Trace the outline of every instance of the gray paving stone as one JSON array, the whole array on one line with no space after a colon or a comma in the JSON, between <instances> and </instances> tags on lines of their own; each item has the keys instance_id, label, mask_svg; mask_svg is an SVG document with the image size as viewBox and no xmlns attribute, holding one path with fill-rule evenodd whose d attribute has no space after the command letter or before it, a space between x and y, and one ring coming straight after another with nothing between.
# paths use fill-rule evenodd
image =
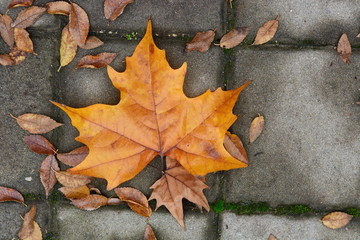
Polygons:
<instances>
[{"instance_id":1,"label":"gray paving stone","mask_svg":"<svg viewBox=\"0 0 360 240\"><path fill-rule=\"evenodd\" d=\"M144 232L147 221L147 219L129 210L116 207L103 207L97 210L89 212L77 209L69 205L63 204L58 206L57 212L58 228L60 235L60 239L74 240L81 239L102 239L106 240L115 239L143 239ZM185 223L187 227L187 231L183 231L176 221L167 211L154 212L148 221L154 231L158 239L215 239L216 227L216 222L213 214L202 214L197 211L185 213Z\"/></svg>"},{"instance_id":2,"label":"gray paving stone","mask_svg":"<svg viewBox=\"0 0 360 240\"><path fill-rule=\"evenodd\" d=\"M313 239L320 240L333 239L360 240L360 224L359 219L353 219L346 227L335 230L323 226L320 220L322 216L296 218L283 216L263 215L256 215L250 216L238 215L227 212L220 214L220 226L221 230L220 240L244 240L267 239L271 233L278 239L290 239L294 240Z\"/></svg>"},{"instance_id":3,"label":"gray paving stone","mask_svg":"<svg viewBox=\"0 0 360 240\"><path fill-rule=\"evenodd\" d=\"M16 121L9 116L10 113L16 116L26 113L38 113L48 115L54 117L52 104L48 101L52 99L53 87L52 89L53 74L56 66L53 66L54 54L52 50L56 44L56 40L49 38L38 39L34 38L35 51L39 54L36 56L29 54L27 59L21 64L16 66L0 67L0 77L1 81L0 90L0 101L2 105L0 109L1 120L0 125L0 186L13 187L23 193L43 193L43 188L40 182L39 175L39 167L42 160L45 156L41 156L30 151L23 142L23 137L30 134L23 130L17 125ZM5 45L1 45L1 52L5 54L7 50ZM32 181L26 181L25 177L31 177ZM47 135L51 139L51 133Z\"/></svg>"},{"instance_id":4,"label":"gray paving stone","mask_svg":"<svg viewBox=\"0 0 360 240\"><path fill-rule=\"evenodd\" d=\"M266 201L272 205L301 203L310 205L314 207L333 207L360 206L360 165L359 158L360 154L359 121L360 114L359 105L353 104L360 99L360 53L356 51L353 57L353 64L349 65L343 63L332 48L317 49L293 49L271 48L256 49L250 48L236 51L235 72L233 81L229 83L229 89L238 87L250 79L254 81L245 89L236 105L234 112L240 116L232 128L234 132L241 136L249 155L250 167L226 172L225 189L225 200L229 202L248 201ZM265 129L259 138L252 144L248 144L250 121L259 114L265 115Z\"/></svg>"},{"instance_id":5,"label":"gray paving stone","mask_svg":"<svg viewBox=\"0 0 360 240\"><path fill-rule=\"evenodd\" d=\"M334 0L303 0L285 1L287 0L273 1L264 0L256 1L247 0L243 1L235 1L234 6L236 13L236 25L243 26L252 26L249 37L255 37L258 28L265 22L274 18L278 15L280 16L279 20L280 22L279 29L273 40L277 40L281 43L304 44L328 44L332 45L336 44L342 33L347 33L349 37L350 42L354 44L359 44L360 40L354 37L359 33L360 19L357 17L360 10L360 6L357 1L347 0L342 1ZM301 42L304 40L311 40L306 42Z\"/></svg>"}]
</instances>

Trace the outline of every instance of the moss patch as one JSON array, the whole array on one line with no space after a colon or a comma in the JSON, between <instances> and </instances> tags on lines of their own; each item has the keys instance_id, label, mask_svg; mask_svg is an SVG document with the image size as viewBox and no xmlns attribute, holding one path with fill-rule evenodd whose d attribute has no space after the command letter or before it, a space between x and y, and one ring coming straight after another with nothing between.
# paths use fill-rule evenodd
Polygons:
<instances>
[{"instance_id":1,"label":"moss patch","mask_svg":"<svg viewBox=\"0 0 360 240\"><path fill-rule=\"evenodd\" d=\"M23 194L23 196L25 200L26 201L37 200L41 200L45 199L45 196L41 194L26 193L28 194Z\"/></svg>"},{"instance_id":2,"label":"moss patch","mask_svg":"<svg viewBox=\"0 0 360 240\"><path fill-rule=\"evenodd\" d=\"M310 206L299 204L295 204L297 205L282 205L277 207L273 209L273 213L277 215L301 215L307 213L312 212L312 208L308 207Z\"/></svg>"},{"instance_id":3,"label":"moss patch","mask_svg":"<svg viewBox=\"0 0 360 240\"><path fill-rule=\"evenodd\" d=\"M360 215L360 209L353 208L349 208L345 210L345 212L351 215L353 215L353 217L359 217Z\"/></svg>"}]
</instances>

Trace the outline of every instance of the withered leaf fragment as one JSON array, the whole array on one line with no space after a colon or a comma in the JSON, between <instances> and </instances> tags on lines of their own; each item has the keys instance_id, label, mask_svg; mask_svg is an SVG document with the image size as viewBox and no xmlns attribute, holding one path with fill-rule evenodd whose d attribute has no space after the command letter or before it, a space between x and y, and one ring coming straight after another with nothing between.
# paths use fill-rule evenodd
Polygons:
<instances>
[{"instance_id":1,"label":"withered leaf fragment","mask_svg":"<svg viewBox=\"0 0 360 240\"><path fill-rule=\"evenodd\" d=\"M60 67L66 66L67 65L73 60L76 55L77 49L77 43L72 37L69 30L69 25L66 25L62 31L62 34L60 48Z\"/></svg>"},{"instance_id":2,"label":"withered leaf fragment","mask_svg":"<svg viewBox=\"0 0 360 240\"><path fill-rule=\"evenodd\" d=\"M56 150L55 149L55 148L47 139L40 135L32 135L28 136L25 136L24 139L25 144L27 145L30 150L36 153L41 154L48 154L46 155L54 154Z\"/></svg>"},{"instance_id":3,"label":"withered leaf fragment","mask_svg":"<svg viewBox=\"0 0 360 240\"><path fill-rule=\"evenodd\" d=\"M26 53L23 51L19 49L16 46L12 48L9 54L9 57L12 59L13 63L12 65L17 65L23 62L26 58Z\"/></svg>"},{"instance_id":4,"label":"withered leaf fragment","mask_svg":"<svg viewBox=\"0 0 360 240\"><path fill-rule=\"evenodd\" d=\"M29 34L25 29L19 28L14 28L14 36L16 45L18 48L20 50L27 53L32 53L36 55L37 55L33 50L33 45L32 41L29 36Z\"/></svg>"},{"instance_id":5,"label":"withered leaf fragment","mask_svg":"<svg viewBox=\"0 0 360 240\"><path fill-rule=\"evenodd\" d=\"M346 34L347 33L343 33L340 39L339 40L337 47L337 51L340 57L344 62L349 64L351 63L350 60L351 54L352 52L350 43Z\"/></svg>"},{"instance_id":6,"label":"withered leaf fragment","mask_svg":"<svg viewBox=\"0 0 360 240\"><path fill-rule=\"evenodd\" d=\"M360 38L360 33L355 37Z\"/></svg>"},{"instance_id":7,"label":"withered leaf fragment","mask_svg":"<svg viewBox=\"0 0 360 240\"><path fill-rule=\"evenodd\" d=\"M253 143L259 136L263 130L264 126L264 116L259 115L258 117L254 118L252 122L251 123L250 127L249 134L250 143Z\"/></svg>"},{"instance_id":8,"label":"withered leaf fragment","mask_svg":"<svg viewBox=\"0 0 360 240\"><path fill-rule=\"evenodd\" d=\"M27 113L19 116L20 117L11 117L15 118L19 126L23 129L33 134L41 134L46 133L58 127L64 125L61 123L59 123L49 117L44 115L38 114Z\"/></svg>"},{"instance_id":9,"label":"withered leaf fragment","mask_svg":"<svg viewBox=\"0 0 360 240\"><path fill-rule=\"evenodd\" d=\"M250 27L237 27L239 28L235 28L223 36L220 41L220 47L228 49L236 46L242 42L248 34Z\"/></svg>"},{"instance_id":10,"label":"withered leaf fragment","mask_svg":"<svg viewBox=\"0 0 360 240\"><path fill-rule=\"evenodd\" d=\"M108 65L116 58L117 54L116 53L112 53L104 52L95 56L89 55L84 56L79 62L77 65L77 68L100 68L104 67Z\"/></svg>"},{"instance_id":11,"label":"withered leaf fragment","mask_svg":"<svg viewBox=\"0 0 360 240\"><path fill-rule=\"evenodd\" d=\"M89 36L86 41L84 46L81 46L81 48L86 49L91 49L96 48L104 44L100 39L94 36Z\"/></svg>"},{"instance_id":12,"label":"withered leaf fragment","mask_svg":"<svg viewBox=\"0 0 360 240\"><path fill-rule=\"evenodd\" d=\"M90 189L85 185L78 187L63 187L59 188L59 192L60 191L64 194L66 198L71 199L77 199L86 197L90 195Z\"/></svg>"},{"instance_id":13,"label":"withered leaf fragment","mask_svg":"<svg viewBox=\"0 0 360 240\"><path fill-rule=\"evenodd\" d=\"M42 240L42 234L41 230L39 226L34 220L34 218L36 214L36 207L37 206L33 205L29 212L25 214L23 223L19 233L18 234L19 238L22 240Z\"/></svg>"},{"instance_id":14,"label":"withered leaf fragment","mask_svg":"<svg viewBox=\"0 0 360 240\"><path fill-rule=\"evenodd\" d=\"M15 65L15 61L8 55L0 55L0 65L5 66L10 66Z\"/></svg>"},{"instance_id":15,"label":"withered leaf fragment","mask_svg":"<svg viewBox=\"0 0 360 240\"><path fill-rule=\"evenodd\" d=\"M24 199L22 195L16 190L9 188L0 186L0 202L13 201L23 204L24 204Z\"/></svg>"},{"instance_id":16,"label":"withered leaf fragment","mask_svg":"<svg viewBox=\"0 0 360 240\"><path fill-rule=\"evenodd\" d=\"M115 19L123 13L125 7L129 4L135 1L133 0L105 0L104 3L104 12L105 18L111 21L115 20Z\"/></svg>"},{"instance_id":17,"label":"withered leaf fragment","mask_svg":"<svg viewBox=\"0 0 360 240\"><path fill-rule=\"evenodd\" d=\"M46 8L39 7L35 6L32 6L21 11L17 16L17 17L11 26L13 27L22 28L26 28L30 26L35 23L38 19L39 18L46 12Z\"/></svg>"},{"instance_id":18,"label":"withered leaf fragment","mask_svg":"<svg viewBox=\"0 0 360 240\"><path fill-rule=\"evenodd\" d=\"M59 165L58 164L54 155L48 155L43 161L41 164L40 169L40 177L43 187L44 185L46 197L48 197L49 193L56 183L57 181L54 170L55 171L60 171Z\"/></svg>"},{"instance_id":19,"label":"withered leaf fragment","mask_svg":"<svg viewBox=\"0 0 360 240\"><path fill-rule=\"evenodd\" d=\"M278 19L278 15L274 20L271 20L265 23L259 28L257 33L253 44L251 45L260 45L265 43L271 40L274 36L277 31L279 23Z\"/></svg>"},{"instance_id":20,"label":"withered leaf fragment","mask_svg":"<svg viewBox=\"0 0 360 240\"><path fill-rule=\"evenodd\" d=\"M82 175L78 175L69 173L64 171L56 171L55 174L58 181L63 185L67 187L72 187L74 188L82 186L87 184L90 183L91 179L91 177Z\"/></svg>"},{"instance_id":21,"label":"withered leaf fragment","mask_svg":"<svg viewBox=\"0 0 360 240\"><path fill-rule=\"evenodd\" d=\"M95 194L92 194L88 196L83 198L77 199L73 199L71 200L73 205L81 209L89 211L95 210L102 206L108 205L107 204L109 199L104 196Z\"/></svg>"},{"instance_id":22,"label":"withered leaf fragment","mask_svg":"<svg viewBox=\"0 0 360 240\"><path fill-rule=\"evenodd\" d=\"M46 4L45 7L47 8L47 12L50 14L56 14L65 15L69 15L70 9L70 4L68 2L62 1L54 1L56 2L51 2Z\"/></svg>"},{"instance_id":23,"label":"withered leaf fragment","mask_svg":"<svg viewBox=\"0 0 360 240\"><path fill-rule=\"evenodd\" d=\"M107 206L108 205L117 205L125 203L124 201L123 201L118 198L108 198Z\"/></svg>"},{"instance_id":24,"label":"withered leaf fragment","mask_svg":"<svg viewBox=\"0 0 360 240\"><path fill-rule=\"evenodd\" d=\"M246 164L248 164L248 159L245 148L243 146L242 142L238 136L229 132L226 132L226 134L224 140L224 146L227 151L234 157L240 161Z\"/></svg>"},{"instance_id":25,"label":"withered leaf fragment","mask_svg":"<svg viewBox=\"0 0 360 240\"><path fill-rule=\"evenodd\" d=\"M327 227L333 229L338 229L343 227L347 225L353 217L353 216L343 212L333 212L328 214L322 218L322 223Z\"/></svg>"},{"instance_id":26,"label":"withered leaf fragment","mask_svg":"<svg viewBox=\"0 0 360 240\"><path fill-rule=\"evenodd\" d=\"M33 4L33 0L11 0L10 5L9 3L8 9L12 9L11 8L24 6L27 7L32 5Z\"/></svg>"},{"instance_id":27,"label":"withered leaf fragment","mask_svg":"<svg viewBox=\"0 0 360 240\"><path fill-rule=\"evenodd\" d=\"M13 22L10 16L6 15L2 15L1 17L0 15L0 34L3 39L10 48L12 48L14 44L14 31L12 27L11 26L12 22Z\"/></svg>"},{"instance_id":28,"label":"withered leaf fragment","mask_svg":"<svg viewBox=\"0 0 360 240\"><path fill-rule=\"evenodd\" d=\"M148 201L146 197L143 193L136 189L128 187L124 187L120 188L117 188L114 190L115 192L121 200L126 202L132 210L139 214L140 215L146 217L150 217L152 213L152 211L150 207L149 206Z\"/></svg>"},{"instance_id":29,"label":"withered leaf fragment","mask_svg":"<svg viewBox=\"0 0 360 240\"><path fill-rule=\"evenodd\" d=\"M87 39L90 26L89 19L87 13L84 11L85 10L75 3L71 3L70 9L69 20L69 30L73 39L75 40L77 44L81 47L85 45Z\"/></svg>"},{"instance_id":30,"label":"withered leaf fragment","mask_svg":"<svg viewBox=\"0 0 360 240\"><path fill-rule=\"evenodd\" d=\"M270 234L268 238L268 240L277 240L277 238L272 234Z\"/></svg>"},{"instance_id":31,"label":"withered leaf fragment","mask_svg":"<svg viewBox=\"0 0 360 240\"><path fill-rule=\"evenodd\" d=\"M185 198L190 201L196 204L201 211L203 207L209 212L210 208L206 198L202 190L209 187L200 180L194 176L190 174L176 161L172 159L167 157L166 162L167 169L164 175L150 187L153 191L152 195L150 196L149 200L156 199L157 202L156 206L156 210L163 205L169 210L172 215L178 222L185 231L185 227L183 217L183 210L182 199Z\"/></svg>"},{"instance_id":32,"label":"withered leaf fragment","mask_svg":"<svg viewBox=\"0 0 360 240\"><path fill-rule=\"evenodd\" d=\"M77 165L83 161L88 154L89 152L89 150L87 146L83 146L75 149L68 153L59 153L57 154L57 158L63 163L65 164L73 167Z\"/></svg>"},{"instance_id":33,"label":"withered leaf fragment","mask_svg":"<svg viewBox=\"0 0 360 240\"><path fill-rule=\"evenodd\" d=\"M146 227L144 235L144 240L157 240L157 239L153 231L153 230L149 224L147 224Z\"/></svg>"},{"instance_id":34,"label":"withered leaf fragment","mask_svg":"<svg viewBox=\"0 0 360 240\"><path fill-rule=\"evenodd\" d=\"M208 30L210 31L202 32L198 32L192 40L188 43L186 43L186 47L185 50L187 52L193 51L206 52L210 47L210 46L214 39L215 35L215 30Z\"/></svg>"}]
</instances>

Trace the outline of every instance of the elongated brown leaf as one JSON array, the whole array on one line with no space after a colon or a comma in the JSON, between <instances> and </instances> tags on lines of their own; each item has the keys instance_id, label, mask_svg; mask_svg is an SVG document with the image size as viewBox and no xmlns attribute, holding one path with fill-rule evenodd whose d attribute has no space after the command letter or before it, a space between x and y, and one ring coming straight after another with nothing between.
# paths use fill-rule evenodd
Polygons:
<instances>
[{"instance_id":1,"label":"elongated brown leaf","mask_svg":"<svg viewBox=\"0 0 360 240\"><path fill-rule=\"evenodd\" d=\"M36 214L36 207L37 206L33 205L29 212L25 214L23 223L19 233L18 234L19 238L22 240L42 240L42 235L41 230L39 226L34 220L34 218Z\"/></svg>"},{"instance_id":2,"label":"elongated brown leaf","mask_svg":"<svg viewBox=\"0 0 360 240\"><path fill-rule=\"evenodd\" d=\"M73 167L81 163L89 153L89 150L87 146L83 146L75 149L72 151L68 153L59 153L57 154L57 158L63 163L65 164Z\"/></svg>"},{"instance_id":3,"label":"elongated brown leaf","mask_svg":"<svg viewBox=\"0 0 360 240\"><path fill-rule=\"evenodd\" d=\"M69 25L66 25L62 31L62 35L60 49L60 67L58 71L59 71L61 67L68 65L74 58L76 56L77 48L77 44L75 40L72 37L69 30Z\"/></svg>"},{"instance_id":4,"label":"elongated brown leaf","mask_svg":"<svg viewBox=\"0 0 360 240\"><path fill-rule=\"evenodd\" d=\"M75 3L71 3L69 18L69 30L73 39L76 41L79 46L84 46L86 42L88 35L90 25L87 13L78 5Z\"/></svg>"},{"instance_id":5,"label":"elongated brown leaf","mask_svg":"<svg viewBox=\"0 0 360 240\"><path fill-rule=\"evenodd\" d=\"M38 114L27 113L27 114L20 115L18 118L14 117L21 128L33 134L41 134L46 133L58 127L64 125L61 123L59 123L49 117L44 115Z\"/></svg>"},{"instance_id":6,"label":"elongated brown leaf","mask_svg":"<svg viewBox=\"0 0 360 240\"><path fill-rule=\"evenodd\" d=\"M118 188L114 189L115 192L121 200L126 202L132 210L139 214L140 215L146 217L150 217L152 213L152 211L150 207L149 206L148 201L146 197L143 193L136 189L128 187L121 187L123 188Z\"/></svg>"},{"instance_id":7,"label":"elongated brown leaf","mask_svg":"<svg viewBox=\"0 0 360 240\"><path fill-rule=\"evenodd\" d=\"M258 117L254 118L251 124L249 132L250 143L253 143L259 136L263 130L264 126L264 117L259 115Z\"/></svg>"},{"instance_id":8,"label":"elongated brown leaf","mask_svg":"<svg viewBox=\"0 0 360 240\"><path fill-rule=\"evenodd\" d=\"M95 210L102 206L108 205L107 204L108 200L105 196L94 194L93 194L86 197L78 199L73 199L71 200L73 205L81 209L89 211Z\"/></svg>"},{"instance_id":9,"label":"elongated brown leaf","mask_svg":"<svg viewBox=\"0 0 360 240\"><path fill-rule=\"evenodd\" d=\"M187 52L194 51L205 52L209 49L211 44L214 39L215 35L215 30L208 30L210 31L202 32L198 32L195 36L191 41L191 42L188 43L187 42L185 51Z\"/></svg>"},{"instance_id":10,"label":"elongated brown leaf","mask_svg":"<svg viewBox=\"0 0 360 240\"><path fill-rule=\"evenodd\" d=\"M67 187L72 187L74 188L82 186L87 184L90 183L91 179L91 177L82 175L71 174L67 172L63 171L57 171L59 172L55 172L56 177L59 182L63 185Z\"/></svg>"},{"instance_id":11,"label":"elongated brown leaf","mask_svg":"<svg viewBox=\"0 0 360 240\"><path fill-rule=\"evenodd\" d=\"M5 66L10 66L15 65L15 61L8 55L0 55L0 65Z\"/></svg>"},{"instance_id":12,"label":"elongated brown leaf","mask_svg":"<svg viewBox=\"0 0 360 240\"><path fill-rule=\"evenodd\" d=\"M224 140L224 146L227 151L235 158L244 163L248 164L248 158L245 150L243 146L242 142L238 136L229 132L226 132L226 134Z\"/></svg>"},{"instance_id":13,"label":"elongated brown leaf","mask_svg":"<svg viewBox=\"0 0 360 240\"><path fill-rule=\"evenodd\" d=\"M26 136L24 137L24 141L30 150L36 153L41 154L45 154L49 155L55 153L55 148L47 139L42 136L38 135L29 135L31 136Z\"/></svg>"},{"instance_id":14,"label":"elongated brown leaf","mask_svg":"<svg viewBox=\"0 0 360 240\"><path fill-rule=\"evenodd\" d=\"M347 33L343 33L338 43L337 47L337 51L340 57L344 62L349 64L351 63L350 59L351 55L352 52L350 43L346 34Z\"/></svg>"},{"instance_id":15,"label":"elongated brown leaf","mask_svg":"<svg viewBox=\"0 0 360 240\"><path fill-rule=\"evenodd\" d=\"M149 224L147 224L146 227L144 235L144 240L157 240L157 239L153 231L153 230Z\"/></svg>"},{"instance_id":16,"label":"elongated brown leaf","mask_svg":"<svg viewBox=\"0 0 360 240\"><path fill-rule=\"evenodd\" d=\"M16 46L12 48L9 54L9 56L12 60L13 61L13 65L17 65L22 63L26 58L26 53L23 51L19 49Z\"/></svg>"},{"instance_id":17,"label":"elongated brown leaf","mask_svg":"<svg viewBox=\"0 0 360 240\"><path fill-rule=\"evenodd\" d=\"M78 187L71 188L73 187L63 187L59 188L59 192L60 191L64 194L66 198L71 199L77 199L86 197L90 195L90 191L88 187L85 185Z\"/></svg>"},{"instance_id":18,"label":"elongated brown leaf","mask_svg":"<svg viewBox=\"0 0 360 240\"><path fill-rule=\"evenodd\" d=\"M45 7L47 8L47 12L50 14L56 14L65 15L69 15L70 11L70 4L68 2L62 1L58 1L54 2L51 2L46 4Z\"/></svg>"},{"instance_id":19,"label":"elongated brown leaf","mask_svg":"<svg viewBox=\"0 0 360 240\"><path fill-rule=\"evenodd\" d=\"M322 218L322 222L325 226L330 228L333 229L338 229L343 227L347 225L353 217L354 216L341 212L333 212L328 214Z\"/></svg>"},{"instance_id":20,"label":"elongated brown leaf","mask_svg":"<svg viewBox=\"0 0 360 240\"><path fill-rule=\"evenodd\" d=\"M118 198L109 198L107 204L108 205L117 205L125 203L125 202L121 200Z\"/></svg>"},{"instance_id":21,"label":"elongated brown leaf","mask_svg":"<svg viewBox=\"0 0 360 240\"><path fill-rule=\"evenodd\" d=\"M237 27L239 28L235 28L223 36L220 41L220 47L228 49L236 46L242 42L248 34L250 27Z\"/></svg>"},{"instance_id":22,"label":"elongated brown leaf","mask_svg":"<svg viewBox=\"0 0 360 240\"><path fill-rule=\"evenodd\" d=\"M16 190L9 188L0 186L0 202L13 201L24 204L24 199L22 195Z\"/></svg>"},{"instance_id":23,"label":"elongated brown leaf","mask_svg":"<svg viewBox=\"0 0 360 240\"><path fill-rule=\"evenodd\" d=\"M104 3L104 12L105 18L110 20L111 21L115 20L115 19L123 13L125 7L129 4L135 1L133 0L105 0Z\"/></svg>"},{"instance_id":24,"label":"elongated brown leaf","mask_svg":"<svg viewBox=\"0 0 360 240\"><path fill-rule=\"evenodd\" d=\"M17 46L19 50L23 51L23 52L36 54L33 50L33 45L32 41L29 36L29 34L25 29L19 28L14 28L14 34L16 46Z\"/></svg>"},{"instance_id":25,"label":"elongated brown leaf","mask_svg":"<svg viewBox=\"0 0 360 240\"><path fill-rule=\"evenodd\" d=\"M278 18L277 16L274 20L271 20L265 23L259 28L257 33L253 44L251 45L260 45L265 43L271 40L274 36L277 31L279 23Z\"/></svg>"},{"instance_id":26,"label":"elongated brown leaf","mask_svg":"<svg viewBox=\"0 0 360 240\"><path fill-rule=\"evenodd\" d=\"M100 68L104 67L108 65L116 58L117 54L115 53L110 53L104 52L95 56L89 55L84 56L79 62L77 65L77 68Z\"/></svg>"},{"instance_id":27,"label":"elongated brown leaf","mask_svg":"<svg viewBox=\"0 0 360 240\"><path fill-rule=\"evenodd\" d=\"M8 9L12 9L11 8L24 6L27 7L32 5L33 4L33 0L11 0L10 5L9 3Z\"/></svg>"},{"instance_id":28,"label":"elongated brown leaf","mask_svg":"<svg viewBox=\"0 0 360 240\"><path fill-rule=\"evenodd\" d=\"M46 198L48 197L49 193L56 183L57 181L54 170L55 171L60 171L59 165L58 164L54 155L48 155L43 161L41 164L40 169L40 177L43 187L44 185L45 190Z\"/></svg>"},{"instance_id":29,"label":"elongated brown leaf","mask_svg":"<svg viewBox=\"0 0 360 240\"><path fill-rule=\"evenodd\" d=\"M1 17L0 15L0 34L3 39L10 48L12 48L14 44L14 31L12 27L11 26L12 22L13 22L10 16L6 15L2 15Z\"/></svg>"},{"instance_id":30,"label":"elongated brown leaf","mask_svg":"<svg viewBox=\"0 0 360 240\"><path fill-rule=\"evenodd\" d=\"M18 14L16 19L12 24L11 26L13 27L22 28L26 28L30 26L35 23L38 19L39 18L46 12L46 8L39 7L35 6L33 6L23 10Z\"/></svg>"},{"instance_id":31,"label":"elongated brown leaf","mask_svg":"<svg viewBox=\"0 0 360 240\"><path fill-rule=\"evenodd\" d=\"M89 36L86 41L84 46L81 46L81 48L86 49L91 49L96 48L104 44L100 39L94 36Z\"/></svg>"}]
</instances>

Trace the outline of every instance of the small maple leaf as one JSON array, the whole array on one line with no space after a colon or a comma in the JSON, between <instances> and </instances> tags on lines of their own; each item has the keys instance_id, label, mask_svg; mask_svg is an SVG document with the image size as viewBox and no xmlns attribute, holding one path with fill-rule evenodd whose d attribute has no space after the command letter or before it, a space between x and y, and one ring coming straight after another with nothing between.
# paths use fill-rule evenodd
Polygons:
<instances>
[{"instance_id":1,"label":"small maple leaf","mask_svg":"<svg viewBox=\"0 0 360 240\"><path fill-rule=\"evenodd\" d=\"M223 146L224 136L227 130L236 119L232 109L240 93L249 83L237 89L226 91L219 89L213 92L207 91L200 96L193 98L186 97L183 91L183 84L186 71L186 64L176 70L171 68L166 60L165 51L157 48L153 40L151 21L149 20L146 33L132 56L126 59L126 70L120 73L108 66L108 74L115 87L121 91L121 101L116 105L95 104L84 108L73 108L57 103L53 103L66 112L71 119L74 126L79 130L80 134L76 139L89 147L89 155L77 166L68 170L71 173L104 178L108 181L107 189L109 190L137 175L156 155L167 156L176 160L192 175L205 175L210 172L244 167L248 165L231 156Z\"/></svg>"}]
</instances>

